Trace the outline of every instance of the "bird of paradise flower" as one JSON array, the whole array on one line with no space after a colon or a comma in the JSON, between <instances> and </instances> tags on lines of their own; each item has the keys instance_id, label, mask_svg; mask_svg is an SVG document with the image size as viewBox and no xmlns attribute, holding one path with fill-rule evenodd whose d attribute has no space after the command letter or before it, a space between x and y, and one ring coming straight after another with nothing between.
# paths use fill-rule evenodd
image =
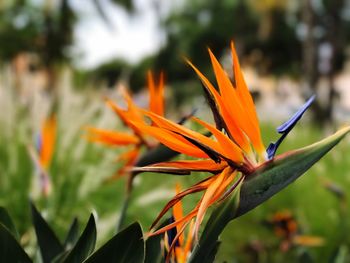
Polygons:
<instances>
[{"instance_id":1,"label":"bird of paradise flower","mask_svg":"<svg viewBox=\"0 0 350 263\"><path fill-rule=\"evenodd\" d=\"M116 175L109 179L113 180L120 177L120 176L130 174L129 171L134 165L140 156L143 146L148 149L154 148L156 146L155 142L146 137L143 131L133 124L131 120L142 122L142 116L138 108L133 102L129 93L124 89L122 89L122 94L127 105L126 110L120 107L110 99L106 99L107 104L118 116L125 126L129 128L132 132L124 132L100 129L92 127L88 127L88 139L93 142L102 143L111 146L132 146L131 149L118 156L117 161L123 162L123 166L116 172ZM159 77L158 83L156 83L153 74L149 71L147 75L149 95L149 110L154 113L160 116L164 116L164 76L162 72ZM131 183L132 177L130 177L128 185L131 187Z\"/></svg>"},{"instance_id":2,"label":"bird of paradise flower","mask_svg":"<svg viewBox=\"0 0 350 263\"><path fill-rule=\"evenodd\" d=\"M139 172L148 171L153 172L183 174L188 174L192 172L210 172L212 175L189 188L179 193L167 203L152 225L151 230L155 227L166 212L187 195L198 192L204 192L199 202L188 214L157 230L152 230L150 235L156 235L167 231L179 225L185 226L181 228L182 232L192 219L195 219L193 234L197 241L200 226L209 207L214 204L221 201L230 195L245 178L250 176L259 168L270 163L272 159L279 160L280 156L274 157L279 146L314 100L314 95L286 122L276 129L282 135L275 143L271 143L266 150L262 141L259 124L253 101L243 76L233 42L231 46L234 78L230 79L214 55L209 49L210 58L216 78L218 89L189 61L187 61L197 74L202 82L204 91L214 116L215 126L196 118L191 118L210 132L212 136L206 136L169 120L150 111L142 110L143 115L151 119L154 125L147 125L142 122L133 119L132 123L142 131L152 136L168 147L180 153L200 159L168 162L160 163L144 167L135 167L132 171ZM173 242L173 246L181 234L180 230Z\"/></svg>"},{"instance_id":3,"label":"bird of paradise flower","mask_svg":"<svg viewBox=\"0 0 350 263\"><path fill-rule=\"evenodd\" d=\"M121 211L121 215L118 224L118 229L122 226L133 187L133 181L135 174L130 171L135 164L148 164L171 159L179 153L159 145L159 143L137 126L133 122L144 123L143 116L140 108L135 105L131 97L125 89L121 89L127 105L127 109L123 109L109 99L105 101L119 117L125 126L131 129L132 133L106 130L88 127L88 139L93 142L102 143L111 146L132 146L131 150L127 151L119 156L117 160L125 162L124 164L110 180L116 179L123 175L127 176L127 183L125 199ZM164 74L160 73L157 84L152 73L149 70L147 77L148 83L147 83L149 94L149 111L158 116L164 116ZM188 115L181 119L179 123L182 123L188 119ZM141 154L145 147L147 149L146 154ZM156 125L154 122L152 125Z\"/></svg>"},{"instance_id":4,"label":"bird of paradise flower","mask_svg":"<svg viewBox=\"0 0 350 263\"><path fill-rule=\"evenodd\" d=\"M55 147L56 136L57 124L56 117L53 113L52 115L45 119L41 128L41 132L37 134L35 149L31 146L28 147L29 153L38 172L39 176L40 184L40 188L43 196L47 197L50 193L52 189L51 181L49 176L48 171L53 155Z\"/></svg>"}]
</instances>

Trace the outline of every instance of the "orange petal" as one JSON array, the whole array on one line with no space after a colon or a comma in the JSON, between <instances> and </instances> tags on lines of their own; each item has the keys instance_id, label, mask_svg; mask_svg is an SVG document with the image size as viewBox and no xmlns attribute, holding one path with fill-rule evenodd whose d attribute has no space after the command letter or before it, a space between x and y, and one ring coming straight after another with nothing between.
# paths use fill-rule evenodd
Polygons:
<instances>
[{"instance_id":1,"label":"orange petal","mask_svg":"<svg viewBox=\"0 0 350 263\"><path fill-rule=\"evenodd\" d=\"M171 247L170 245L168 256L167 254L166 261L164 262L168 263L172 254L172 250L173 251L175 246L177 242L177 240L180 240L180 237L183 236L183 233L185 229L189 222L190 221L188 221L181 225L181 226L177 231L177 233L172 242ZM181 256L183 255L179 254L177 256L176 254L176 259L180 259L182 258ZM181 262L176 261L179 263Z\"/></svg>"},{"instance_id":2,"label":"orange petal","mask_svg":"<svg viewBox=\"0 0 350 263\"><path fill-rule=\"evenodd\" d=\"M131 168L133 167L137 160L139 156L140 152L140 147L135 147L135 148L120 155L118 159L119 160L124 161L124 165L117 171L117 177L119 177L129 173ZM115 177L114 175L113 177Z\"/></svg>"},{"instance_id":3,"label":"orange petal","mask_svg":"<svg viewBox=\"0 0 350 263\"><path fill-rule=\"evenodd\" d=\"M122 121L124 125L132 129L137 136L141 139L143 134L136 126L132 124L132 121L137 122L143 122L143 119L138 107L134 104L130 96L125 89L122 89L123 94L125 99L127 103L127 110L124 110L117 105L112 101L106 98L106 102L108 106L112 108L112 109L119 117Z\"/></svg>"},{"instance_id":4,"label":"orange petal","mask_svg":"<svg viewBox=\"0 0 350 263\"><path fill-rule=\"evenodd\" d=\"M227 165L228 164L224 161L217 163L210 159L206 159L204 160L183 160L170 162L166 162L158 163L148 166L149 168L153 167L157 167L157 168L161 167L166 168L175 168L180 170L189 171L199 171L215 173L222 171Z\"/></svg>"},{"instance_id":5,"label":"orange petal","mask_svg":"<svg viewBox=\"0 0 350 263\"><path fill-rule=\"evenodd\" d=\"M168 120L163 117L160 116L148 111L142 110L143 113L147 116L151 118L156 124L158 126L161 128L164 128L179 134L182 134L194 140L199 142L204 145L217 152L220 153L220 145L215 141L214 141L210 138L200 133L191 130L183 126Z\"/></svg>"},{"instance_id":6,"label":"orange petal","mask_svg":"<svg viewBox=\"0 0 350 263\"><path fill-rule=\"evenodd\" d=\"M209 185L215 178L215 176L212 176L205 179L185 190L176 195L166 204L153 223L152 222L151 228L153 228L159 221L167 211L171 208L178 202L187 195L205 190Z\"/></svg>"},{"instance_id":7,"label":"orange petal","mask_svg":"<svg viewBox=\"0 0 350 263\"><path fill-rule=\"evenodd\" d=\"M39 153L40 163L44 169L47 169L51 161L54 150L54 147L56 138L56 134L57 126L56 117L53 115L45 120L42 128L41 135L42 136L41 140L41 149L39 149Z\"/></svg>"},{"instance_id":8,"label":"orange petal","mask_svg":"<svg viewBox=\"0 0 350 263\"><path fill-rule=\"evenodd\" d=\"M149 71L147 75L148 75L148 81L149 97L149 109L153 112L159 115L164 116L164 77L162 72L160 75L160 77L158 85L156 87L152 73Z\"/></svg>"},{"instance_id":9,"label":"orange petal","mask_svg":"<svg viewBox=\"0 0 350 263\"><path fill-rule=\"evenodd\" d=\"M182 224L189 221L194 217L195 217L198 211L198 208L197 208L195 209L194 209L189 213L181 219L163 227L153 232L148 234L149 238L150 236L154 236L165 232L175 227L180 224Z\"/></svg>"},{"instance_id":10,"label":"orange petal","mask_svg":"<svg viewBox=\"0 0 350 263\"><path fill-rule=\"evenodd\" d=\"M89 132L88 139L91 141L103 143L110 145L123 145L138 144L140 141L138 137L134 135L120 132L104 130L91 127L86 128Z\"/></svg>"},{"instance_id":11,"label":"orange petal","mask_svg":"<svg viewBox=\"0 0 350 263\"><path fill-rule=\"evenodd\" d=\"M183 138L183 137L170 131L160 128L152 126L148 126L141 123L131 122L136 126L144 133L148 134L157 139L161 143L173 150L190 156L201 158L208 158L208 155Z\"/></svg>"},{"instance_id":12,"label":"orange petal","mask_svg":"<svg viewBox=\"0 0 350 263\"><path fill-rule=\"evenodd\" d=\"M323 238L315 236L300 235L296 235L293 239L293 243L297 245L313 247L316 246L323 246L325 242L325 241Z\"/></svg>"},{"instance_id":13,"label":"orange petal","mask_svg":"<svg viewBox=\"0 0 350 263\"><path fill-rule=\"evenodd\" d=\"M260 131L258 118L256 112L254 103L243 76L240 66L239 61L234 45L233 40L231 43L231 49L233 64L233 68L236 85L236 89L239 97L242 101L245 106L244 108L251 122L254 127L255 132L255 136L252 142L258 153L263 153L265 156L265 147L262 142Z\"/></svg>"},{"instance_id":14,"label":"orange petal","mask_svg":"<svg viewBox=\"0 0 350 263\"><path fill-rule=\"evenodd\" d=\"M227 157L238 164L242 163L244 159L241 149L225 135L220 131L218 130L213 126L197 118L193 117L194 120L206 128L215 136L219 143L225 156Z\"/></svg>"},{"instance_id":15,"label":"orange petal","mask_svg":"<svg viewBox=\"0 0 350 263\"><path fill-rule=\"evenodd\" d=\"M227 131L239 146L246 152L252 151L249 142L246 137L246 136L241 130L239 124L236 119L231 116L230 112L224 102L222 98L218 92L215 88L203 74L189 61L186 62L195 70L195 71L201 80L204 85L204 86L213 96L218 106L228 130Z\"/></svg>"},{"instance_id":16,"label":"orange petal","mask_svg":"<svg viewBox=\"0 0 350 263\"><path fill-rule=\"evenodd\" d=\"M194 231L197 241L198 239L199 228L201 223L213 197L222 183L224 182L225 177L232 173L232 169L228 166L224 171L216 176L215 177L214 181L209 185L200 203L200 204L196 218L196 221L194 227Z\"/></svg>"},{"instance_id":17,"label":"orange petal","mask_svg":"<svg viewBox=\"0 0 350 263\"><path fill-rule=\"evenodd\" d=\"M251 141L255 149L260 153L262 145L260 133L259 125L254 118L250 118L252 117L250 113L254 111L255 113L255 108L253 103L243 104L248 100L246 95L249 94L250 95L248 90L244 93L245 97L240 99L239 95L243 93L242 92L238 94L238 87L236 90L233 86L230 80L220 64L210 50L209 51L212 62L213 67L217 80L220 90L221 95L223 98L224 102L232 116L236 119L238 123L240 128L245 132ZM240 71L236 84L237 86L242 84L242 76ZM239 90L242 90L241 86Z\"/></svg>"},{"instance_id":18,"label":"orange petal","mask_svg":"<svg viewBox=\"0 0 350 263\"><path fill-rule=\"evenodd\" d=\"M174 220L176 221L182 218L183 216L183 211L182 202L180 201L173 206L173 212ZM178 184L176 184L176 194L179 194L181 191L180 185ZM184 239L183 235L181 235L180 234L179 239L180 246L182 246ZM179 232L183 225L179 225L178 227L177 225L177 232Z\"/></svg>"}]
</instances>

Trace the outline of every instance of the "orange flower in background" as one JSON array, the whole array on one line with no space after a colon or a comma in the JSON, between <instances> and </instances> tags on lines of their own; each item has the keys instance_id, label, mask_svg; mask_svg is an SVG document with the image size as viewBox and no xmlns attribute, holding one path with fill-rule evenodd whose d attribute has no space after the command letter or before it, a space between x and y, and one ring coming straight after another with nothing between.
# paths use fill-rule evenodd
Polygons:
<instances>
[{"instance_id":1,"label":"orange flower in background","mask_svg":"<svg viewBox=\"0 0 350 263\"><path fill-rule=\"evenodd\" d=\"M218 88L213 85L192 63L188 61L201 80L207 99L215 120L215 126L196 118L191 118L194 122L198 123L210 136L192 130L165 118L150 111L142 110L143 114L152 121L152 126L148 125L143 121L132 120L133 125L137 127L145 133L150 135L171 149L183 154L201 159L192 160L165 162L143 167L135 167L133 171L143 172L142 171L184 174L188 174L194 171L211 172L213 175L178 194L168 202L155 221L151 228L155 226L166 212L179 202L184 196L197 192L204 192L200 200L194 209L182 218L150 234L153 235L163 233L179 225L186 225L194 218L194 234L197 240L200 225L208 208L213 204L226 198L231 192L235 190L244 177L251 174L263 163L273 158L278 147L313 101L314 97L310 98L292 118L278 128L278 132L282 134L280 139L275 143L271 143L267 149L262 142L259 124L253 101L242 74L233 42L231 45L234 79L231 80L211 51L209 53ZM241 176L236 177L239 172Z\"/></svg>"},{"instance_id":2,"label":"orange flower in background","mask_svg":"<svg viewBox=\"0 0 350 263\"><path fill-rule=\"evenodd\" d=\"M286 210L284 211L280 211L275 213L267 222L272 226L276 236L281 239L280 247L281 251L287 252L292 246L300 246L311 247L320 246L324 245L324 239L318 236L302 235L300 232L300 228L298 223L293 215L290 211Z\"/></svg>"},{"instance_id":3,"label":"orange flower in background","mask_svg":"<svg viewBox=\"0 0 350 263\"><path fill-rule=\"evenodd\" d=\"M29 152L32 159L34 163L39 175L40 185L41 190L44 196L48 196L51 191L51 183L50 178L48 174L48 170L51 162L55 147L56 136L57 126L56 116L52 115L46 119L43 123L41 130L37 137L36 145L35 149L29 145Z\"/></svg>"},{"instance_id":4,"label":"orange flower in background","mask_svg":"<svg viewBox=\"0 0 350 263\"><path fill-rule=\"evenodd\" d=\"M123 162L123 165L111 179L114 179L128 173L131 168L136 162L140 155L142 146L149 148L153 148L156 144L151 139L146 137L146 133L133 124L133 122L143 122L143 118L139 108L134 103L131 97L125 89L122 89L122 94L127 105L125 110L109 99L106 100L107 105L116 113L125 126L129 128L132 132L124 132L107 130L90 127L87 128L88 132L88 139L93 142L102 143L111 146L131 146L131 149L120 155L117 160ZM149 101L149 110L163 116L164 112L164 78L163 73L160 74L158 84L155 83L154 77L151 72L148 72L147 79L148 79Z\"/></svg>"}]
</instances>

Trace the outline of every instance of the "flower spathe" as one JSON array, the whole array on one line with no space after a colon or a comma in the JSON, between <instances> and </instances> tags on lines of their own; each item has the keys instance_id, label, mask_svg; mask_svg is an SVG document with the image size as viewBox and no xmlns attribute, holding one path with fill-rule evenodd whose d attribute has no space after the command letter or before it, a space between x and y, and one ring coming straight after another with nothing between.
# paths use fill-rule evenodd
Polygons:
<instances>
[{"instance_id":1,"label":"flower spathe","mask_svg":"<svg viewBox=\"0 0 350 263\"><path fill-rule=\"evenodd\" d=\"M275 145L275 149L267 154L266 149L262 141L258 119L253 101L244 79L233 43L231 43L231 48L234 80L231 80L211 51L209 53L217 84L216 88L189 60L188 63L197 74L203 85L204 90L215 121L215 126L197 118L191 118L204 128L212 136L207 136L166 119L152 112L143 110L143 114L152 121L152 126L148 125L143 121L133 121L133 124L146 133L152 136L168 147L178 152L200 159L159 163L142 168L134 168L134 171L148 171L178 173L182 174L194 171L203 171L212 173L213 175L185 190L178 194L167 203L153 224L152 228L156 225L165 213L185 196L197 192L204 192L196 206L187 215L164 227L155 231L151 235L163 233L178 225L187 223L194 219L194 234L197 240L200 226L207 210L211 205L227 197L245 177L250 175L261 165L273 157L279 145L286 135L301 117L312 102L313 98L308 101L299 112L292 117L281 131L284 137Z\"/></svg>"}]
</instances>

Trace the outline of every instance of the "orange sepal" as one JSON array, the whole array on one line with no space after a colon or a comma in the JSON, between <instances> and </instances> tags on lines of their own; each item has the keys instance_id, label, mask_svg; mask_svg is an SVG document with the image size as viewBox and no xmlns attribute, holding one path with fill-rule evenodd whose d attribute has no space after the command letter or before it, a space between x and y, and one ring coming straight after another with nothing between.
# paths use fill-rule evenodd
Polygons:
<instances>
[{"instance_id":1,"label":"orange sepal","mask_svg":"<svg viewBox=\"0 0 350 263\"><path fill-rule=\"evenodd\" d=\"M54 150L54 148L56 137L57 124L56 117L53 115L45 120L42 128L41 135L42 136L41 141L41 147L39 150L39 157L40 163L44 169L47 169L51 161Z\"/></svg>"},{"instance_id":2,"label":"orange sepal","mask_svg":"<svg viewBox=\"0 0 350 263\"><path fill-rule=\"evenodd\" d=\"M208 155L196 147L181 136L172 132L158 127L152 126L148 126L141 123L131 122L146 134L148 134L157 139L161 143L173 150L190 156L201 158L208 158Z\"/></svg>"},{"instance_id":3,"label":"orange sepal","mask_svg":"<svg viewBox=\"0 0 350 263\"><path fill-rule=\"evenodd\" d=\"M154 78L151 72L152 71L148 71L147 77L148 81L149 97L149 109L153 112L159 115L164 116L164 75L162 72L160 75L158 85L155 84Z\"/></svg>"},{"instance_id":4,"label":"orange sepal","mask_svg":"<svg viewBox=\"0 0 350 263\"><path fill-rule=\"evenodd\" d=\"M236 119L230 113L230 111L225 104L222 97L211 83L191 62L187 60L187 62L194 70L204 85L204 86L213 96L219 109L223 119L227 127L227 132L231 135L233 140L246 152L252 151L251 150L250 144L245 135L240 128L239 124Z\"/></svg>"}]
</instances>

